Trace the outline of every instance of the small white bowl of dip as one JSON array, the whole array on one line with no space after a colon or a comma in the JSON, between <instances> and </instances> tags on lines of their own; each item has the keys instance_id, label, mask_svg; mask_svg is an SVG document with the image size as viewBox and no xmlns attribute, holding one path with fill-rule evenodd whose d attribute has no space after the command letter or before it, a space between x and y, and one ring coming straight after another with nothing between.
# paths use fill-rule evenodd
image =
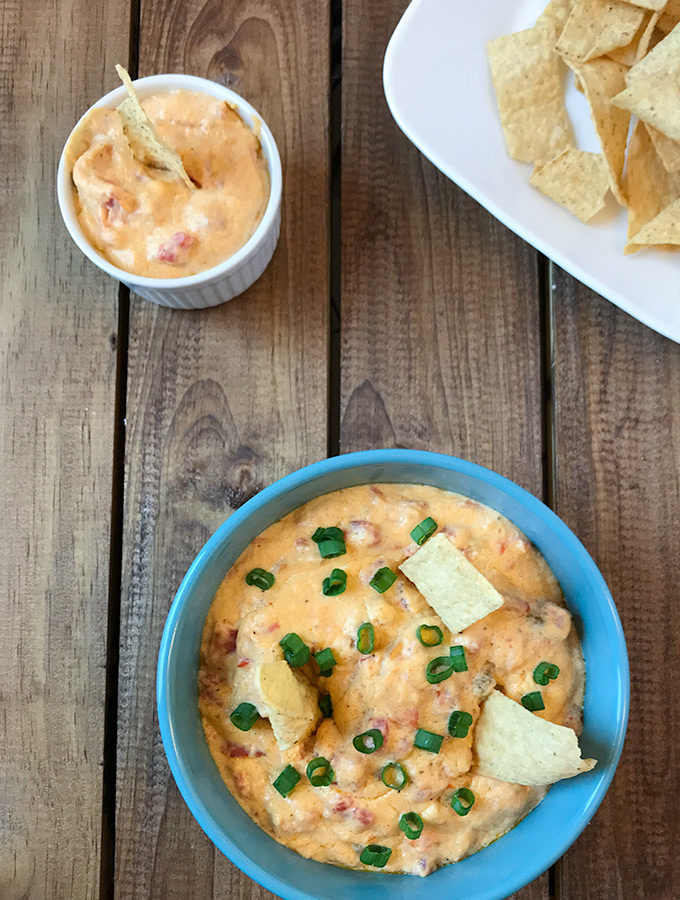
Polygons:
<instances>
[{"instance_id":1,"label":"small white bowl of dip","mask_svg":"<svg viewBox=\"0 0 680 900\"><path fill-rule=\"evenodd\" d=\"M238 250L219 264L193 275L165 278L151 277L134 274L112 264L93 246L78 222L71 168L66 151L72 136L93 108L116 108L127 96L123 85L103 96L81 118L69 136L60 158L57 176L57 192L59 207L65 224L77 247L100 269L129 287L133 291L148 300L163 306L179 309L200 309L219 305L243 293L260 277L271 260L278 241L281 215L282 169L277 146L271 131L260 115L248 102L228 88L203 78L180 74L166 74L145 77L135 81L134 85L140 101L152 95L179 90L200 92L225 101L237 111L243 121L258 136L269 174L270 188L268 201L262 217L252 234Z\"/></svg>"}]
</instances>

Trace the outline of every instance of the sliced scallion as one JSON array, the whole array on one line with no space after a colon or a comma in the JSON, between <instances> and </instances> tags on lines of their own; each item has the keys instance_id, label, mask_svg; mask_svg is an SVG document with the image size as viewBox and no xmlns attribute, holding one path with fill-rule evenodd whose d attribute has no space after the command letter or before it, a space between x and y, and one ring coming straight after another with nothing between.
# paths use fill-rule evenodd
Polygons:
<instances>
[{"instance_id":1,"label":"sliced scallion","mask_svg":"<svg viewBox=\"0 0 680 900\"><path fill-rule=\"evenodd\" d=\"M560 669L557 665L545 661L539 663L535 668L533 674L533 678L536 683L542 686L547 686L550 680L554 680L558 677Z\"/></svg>"},{"instance_id":2,"label":"sliced scallion","mask_svg":"<svg viewBox=\"0 0 680 900\"><path fill-rule=\"evenodd\" d=\"M328 760L323 757L316 757L309 762L306 771L310 783L315 787L328 786L332 783L334 776L334 772Z\"/></svg>"},{"instance_id":3,"label":"sliced scallion","mask_svg":"<svg viewBox=\"0 0 680 900\"><path fill-rule=\"evenodd\" d=\"M286 798L300 781L300 775L293 766L287 765L274 781L273 785L282 797Z\"/></svg>"},{"instance_id":4,"label":"sliced scallion","mask_svg":"<svg viewBox=\"0 0 680 900\"><path fill-rule=\"evenodd\" d=\"M362 851L360 855L360 860L363 864L381 868L385 866L391 854L392 850L385 846L374 844L368 844Z\"/></svg>"},{"instance_id":5,"label":"sliced scallion","mask_svg":"<svg viewBox=\"0 0 680 900\"><path fill-rule=\"evenodd\" d=\"M414 840L420 837L423 829L423 821L420 815L414 812L408 812L401 815L399 822L399 828L409 840Z\"/></svg>"},{"instance_id":6,"label":"sliced scallion","mask_svg":"<svg viewBox=\"0 0 680 900\"><path fill-rule=\"evenodd\" d=\"M331 718L333 710L332 709L332 703L330 695L326 693L321 695L318 701L318 705L323 714L324 718Z\"/></svg>"},{"instance_id":7,"label":"sliced scallion","mask_svg":"<svg viewBox=\"0 0 680 900\"><path fill-rule=\"evenodd\" d=\"M417 638L423 646L430 647L437 646L443 642L443 634L442 629L435 625L421 624L416 631Z\"/></svg>"},{"instance_id":8,"label":"sliced scallion","mask_svg":"<svg viewBox=\"0 0 680 900\"><path fill-rule=\"evenodd\" d=\"M388 567L382 567L376 571L369 583L369 584L373 589L382 594L388 590L396 580L397 574Z\"/></svg>"},{"instance_id":9,"label":"sliced scallion","mask_svg":"<svg viewBox=\"0 0 680 900\"><path fill-rule=\"evenodd\" d=\"M322 587L322 593L326 596L337 596L341 594L345 591L347 583L347 573L343 570L335 567L330 574L323 580Z\"/></svg>"},{"instance_id":10,"label":"sliced scallion","mask_svg":"<svg viewBox=\"0 0 680 900\"><path fill-rule=\"evenodd\" d=\"M296 668L302 666L308 662L310 658L310 652L309 648L296 633L288 633L279 643L283 650L285 659L291 667Z\"/></svg>"},{"instance_id":11,"label":"sliced scallion","mask_svg":"<svg viewBox=\"0 0 680 900\"><path fill-rule=\"evenodd\" d=\"M331 648L326 648L314 654L315 658L320 670L320 675L326 677L331 675L333 667L337 664L333 652Z\"/></svg>"},{"instance_id":12,"label":"sliced scallion","mask_svg":"<svg viewBox=\"0 0 680 900\"><path fill-rule=\"evenodd\" d=\"M253 704L246 702L242 702L233 710L229 717L235 727L244 732L250 730L259 717L259 713Z\"/></svg>"},{"instance_id":13,"label":"sliced scallion","mask_svg":"<svg viewBox=\"0 0 680 900\"><path fill-rule=\"evenodd\" d=\"M475 795L470 789L462 787L456 790L452 796L451 805L455 812L460 816L466 816L474 804L475 800Z\"/></svg>"},{"instance_id":14,"label":"sliced scallion","mask_svg":"<svg viewBox=\"0 0 680 900\"><path fill-rule=\"evenodd\" d=\"M450 655L453 665L454 671L459 672L468 671L468 666L466 660L465 651L464 647L459 645L455 645L450 648Z\"/></svg>"},{"instance_id":15,"label":"sliced scallion","mask_svg":"<svg viewBox=\"0 0 680 900\"><path fill-rule=\"evenodd\" d=\"M468 735L469 728L473 721L472 715L466 711L456 710L450 714L448 725L448 731L451 736L455 738L464 738Z\"/></svg>"},{"instance_id":16,"label":"sliced scallion","mask_svg":"<svg viewBox=\"0 0 680 900\"><path fill-rule=\"evenodd\" d=\"M438 526L435 520L431 517L427 517L414 527L410 534L413 540L421 547L435 532Z\"/></svg>"},{"instance_id":17,"label":"sliced scallion","mask_svg":"<svg viewBox=\"0 0 680 900\"><path fill-rule=\"evenodd\" d=\"M439 683L449 678L454 673L454 663L450 656L433 658L427 665L426 670L426 676L428 683L433 684Z\"/></svg>"},{"instance_id":18,"label":"sliced scallion","mask_svg":"<svg viewBox=\"0 0 680 900\"><path fill-rule=\"evenodd\" d=\"M275 581L275 577L272 573L260 568L254 568L246 574L245 579L247 585L256 587L263 591L270 589L273 585Z\"/></svg>"},{"instance_id":19,"label":"sliced scallion","mask_svg":"<svg viewBox=\"0 0 680 900\"><path fill-rule=\"evenodd\" d=\"M360 625L357 632L357 648L359 652L365 655L373 652L374 648L375 637L373 625L369 622L365 622Z\"/></svg>"},{"instance_id":20,"label":"sliced scallion","mask_svg":"<svg viewBox=\"0 0 680 900\"><path fill-rule=\"evenodd\" d=\"M443 742L443 736L435 733L430 732L424 729L419 728L416 732L414 740L414 747L434 753L439 753Z\"/></svg>"},{"instance_id":21,"label":"sliced scallion","mask_svg":"<svg viewBox=\"0 0 680 900\"><path fill-rule=\"evenodd\" d=\"M391 762L383 767L381 774L381 779L385 786L400 792L404 786L408 783L408 776L405 769L400 763Z\"/></svg>"},{"instance_id":22,"label":"sliced scallion","mask_svg":"<svg viewBox=\"0 0 680 900\"><path fill-rule=\"evenodd\" d=\"M540 691L536 691L525 694L521 699L522 706L531 711L539 711L545 709L545 706Z\"/></svg>"},{"instance_id":23,"label":"sliced scallion","mask_svg":"<svg viewBox=\"0 0 680 900\"><path fill-rule=\"evenodd\" d=\"M322 558L333 558L346 554L346 548L343 530L338 527L318 527L312 535L312 539L318 546L319 552Z\"/></svg>"},{"instance_id":24,"label":"sliced scallion","mask_svg":"<svg viewBox=\"0 0 680 900\"><path fill-rule=\"evenodd\" d=\"M379 749L383 744L384 739L382 732L378 729L371 729L356 736L353 740L353 745L356 750L364 754L370 754Z\"/></svg>"}]
</instances>

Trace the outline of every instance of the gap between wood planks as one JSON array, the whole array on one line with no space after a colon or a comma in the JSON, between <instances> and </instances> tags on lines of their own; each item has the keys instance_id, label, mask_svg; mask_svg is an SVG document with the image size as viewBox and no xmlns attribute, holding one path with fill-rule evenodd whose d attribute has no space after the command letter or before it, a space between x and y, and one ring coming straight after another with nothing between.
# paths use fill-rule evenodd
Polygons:
<instances>
[{"instance_id":1,"label":"gap between wood planks","mask_svg":"<svg viewBox=\"0 0 680 900\"><path fill-rule=\"evenodd\" d=\"M102 788L102 813L99 900L114 900L115 855L116 849L116 790L118 719L118 693L124 500L126 406L127 402L127 370L129 337L130 289L120 283L118 298L118 316L114 419L109 571L109 591L108 602ZM133 79L139 75L139 40L141 21L141 0L131 0L130 13L130 33L128 57L128 70Z\"/></svg>"},{"instance_id":2,"label":"gap between wood planks","mask_svg":"<svg viewBox=\"0 0 680 900\"><path fill-rule=\"evenodd\" d=\"M102 802L100 900L113 900L116 844L116 795L118 684L124 497L125 433L130 297L129 289L120 284L119 299L113 453L106 677ZM341 187L342 139L342 0L331 0L330 33L330 93L329 97L330 211L329 324L328 457L338 455L340 451L341 391ZM553 507L555 481L553 391L552 263L540 254L538 260L541 327L541 400L543 459L543 499L547 506ZM133 79L138 77L141 0L131 0L128 69ZM557 861L548 872L549 900L558 900Z\"/></svg>"}]
</instances>

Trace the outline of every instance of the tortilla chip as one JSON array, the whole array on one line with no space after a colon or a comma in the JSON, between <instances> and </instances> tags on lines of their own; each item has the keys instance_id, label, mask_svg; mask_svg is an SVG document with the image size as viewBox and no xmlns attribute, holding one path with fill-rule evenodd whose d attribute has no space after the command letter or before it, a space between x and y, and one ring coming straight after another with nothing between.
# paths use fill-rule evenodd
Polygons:
<instances>
[{"instance_id":1,"label":"tortilla chip","mask_svg":"<svg viewBox=\"0 0 680 900\"><path fill-rule=\"evenodd\" d=\"M536 25L550 28L556 42L563 29L569 16L574 0L551 0L537 20Z\"/></svg>"},{"instance_id":2,"label":"tortilla chip","mask_svg":"<svg viewBox=\"0 0 680 900\"><path fill-rule=\"evenodd\" d=\"M146 165L170 172L183 180L190 189L195 188L185 170L180 156L162 141L140 103L129 75L123 67L117 64L116 70L127 90L128 96L117 108L123 122L124 131L134 156Z\"/></svg>"},{"instance_id":3,"label":"tortilla chip","mask_svg":"<svg viewBox=\"0 0 680 900\"><path fill-rule=\"evenodd\" d=\"M582 63L569 63L582 86L589 105L592 119L608 169L609 177L609 185L618 202L625 206L627 202L623 185L623 174L630 116L626 111L614 106L611 102L611 98L625 88L625 67L605 57Z\"/></svg>"},{"instance_id":4,"label":"tortilla chip","mask_svg":"<svg viewBox=\"0 0 680 900\"><path fill-rule=\"evenodd\" d=\"M654 11L659 11L663 10L667 3L667 0L625 0L632 5Z\"/></svg>"},{"instance_id":5,"label":"tortilla chip","mask_svg":"<svg viewBox=\"0 0 680 900\"><path fill-rule=\"evenodd\" d=\"M564 103L564 66L553 50L554 37L549 27L536 26L530 29L501 37L488 43L487 50L502 126L509 155L516 160L535 163L549 159L573 144L573 134Z\"/></svg>"},{"instance_id":6,"label":"tortilla chip","mask_svg":"<svg viewBox=\"0 0 680 900\"><path fill-rule=\"evenodd\" d=\"M321 716L318 706L316 690L295 673L283 659L259 664L254 672L254 686L255 696L252 700L261 716L268 718L278 745L282 751L289 749L298 741L308 736Z\"/></svg>"},{"instance_id":7,"label":"tortilla chip","mask_svg":"<svg viewBox=\"0 0 680 900\"><path fill-rule=\"evenodd\" d=\"M652 223L664 210L680 197L680 173L668 173L657 153L647 130L641 122L637 122L629 143L627 171L627 189L629 205L628 222L628 241L624 250L626 254L635 252L643 246L648 245L650 236L658 233L657 226L651 227L642 234L647 244L638 243L637 237L641 230ZM659 243L674 243L671 241L659 241Z\"/></svg>"},{"instance_id":8,"label":"tortilla chip","mask_svg":"<svg viewBox=\"0 0 680 900\"><path fill-rule=\"evenodd\" d=\"M634 236L634 243L637 248L645 246L655 246L680 245L680 199L676 199L652 220L640 229Z\"/></svg>"},{"instance_id":9,"label":"tortilla chip","mask_svg":"<svg viewBox=\"0 0 680 900\"><path fill-rule=\"evenodd\" d=\"M562 205L583 221L587 222L603 208L609 187L609 172L607 163L603 155L579 150L569 149L547 163L535 168L530 178L530 183L544 194Z\"/></svg>"},{"instance_id":10,"label":"tortilla chip","mask_svg":"<svg viewBox=\"0 0 680 900\"><path fill-rule=\"evenodd\" d=\"M439 533L426 542L414 555L401 564L399 568L414 584L447 627L454 635L502 606L504 601L502 596L478 570L470 563L462 552L444 534Z\"/></svg>"},{"instance_id":11,"label":"tortilla chip","mask_svg":"<svg viewBox=\"0 0 680 900\"><path fill-rule=\"evenodd\" d=\"M493 691L485 701L474 731L474 747L477 758L477 772L507 782L525 785L545 785L589 771L596 765L597 760L581 758L577 735L572 729L542 719L498 691Z\"/></svg>"},{"instance_id":12,"label":"tortilla chip","mask_svg":"<svg viewBox=\"0 0 680 900\"><path fill-rule=\"evenodd\" d=\"M672 173L680 171L680 143L668 137L657 129L650 125L644 125L654 145L654 147L666 171Z\"/></svg>"},{"instance_id":13,"label":"tortilla chip","mask_svg":"<svg viewBox=\"0 0 680 900\"><path fill-rule=\"evenodd\" d=\"M645 11L620 0L576 0L565 26L555 47L560 55L578 61L586 61L605 54L615 49L630 44L644 19Z\"/></svg>"},{"instance_id":14,"label":"tortilla chip","mask_svg":"<svg viewBox=\"0 0 680 900\"><path fill-rule=\"evenodd\" d=\"M680 141L680 26L678 26L658 44L648 54L629 70L626 76L627 89L613 98L613 103L630 111L647 124L653 125L669 137Z\"/></svg>"},{"instance_id":15,"label":"tortilla chip","mask_svg":"<svg viewBox=\"0 0 680 900\"><path fill-rule=\"evenodd\" d=\"M649 49L661 40L663 36L657 29L660 13L647 12L644 19L633 40L629 45L609 52L606 56L628 67L635 65L639 60L645 56Z\"/></svg>"},{"instance_id":16,"label":"tortilla chip","mask_svg":"<svg viewBox=\"0 0 680 900\"><path fill-rule=\"evenodd\" d=\"M656 27L665 34L669 33L680 21L680 0L669 0L661 14Z\"/></svg>"}]
</instances>

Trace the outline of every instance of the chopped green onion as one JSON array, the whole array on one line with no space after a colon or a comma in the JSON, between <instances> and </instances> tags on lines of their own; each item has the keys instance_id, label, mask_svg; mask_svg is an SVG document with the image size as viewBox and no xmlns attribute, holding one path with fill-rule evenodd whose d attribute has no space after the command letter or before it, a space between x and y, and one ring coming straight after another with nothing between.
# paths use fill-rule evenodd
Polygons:
<instances>
[{"instance_id":1,"label":"chopped green onion","mask_svg":"<svg viewBox=\"0 0 680 900\"><path fill-rule=\"evenodd\" d=\"M333 667L337 664L333 652L331 648L326 648L314 654L317 663L320 669L320 675L326 677L331 675Z\"/></svg>"},{"instance_id":2,"label":"chopped green onion","mask_svg":"<svg viewBox=\"0 0 680 900\"><path fill-rule=\"evenodd\" d=\"M332 703L330 695L326 693L321 695L318 701L318 705L323 714L324 718L331 718L333 710L332 709Z\"/></svg>"},{"instance_id":3,"label":"chopped green onion","mask_svg":"<svg viewBox=\"0 0 680 900\"><path fill-rule=\"evenodd\" d=\"M326 528L318 527L312 535L312 540L317 543L320 554L322 558L333 558L346 554L346 548L343 530L337 527L330 527Z\"/></svg>"},{"instance_id":4,"label":"chopped green onion","mask_svg":"<svg viewBox=\"0 0 680 900\"><path fill-rule=\"evenodd\" d=\"M452 659L448 656L433 658L427 665L426 670L426 677L429 684L436 684L451 677L454 671L454 664Z\"/></svg>"},{"instance_id":5,"label":"chopped green onion","mask_svg":"<svg viewBox=\"0 0 680 900\"><path fill-rule=\"evenodd\" d=\"M263 591L270 589L275 582L275 578L273 574L261 568L253 568L245 577L246 584L256 587Z\"/></svg>"},{"instance_id":6,"label":"chopped green onion","mask_svg":"<svg viewBox=\"0 0 680 900\"><path fill-rule=\"evenodd\" d=\"M423 820L416 812L407 812L400 817L399 822L399 828L409 840L414 840L420 837L423 829Z\"/></svg>"},{"instance_id":7,"label":"chopped green onion","mask_svg":"<svg viewBox=\"0 0 680 900\"><path fill-rule=\"evenodd\" d=\"M347 582L347 573L343 570L338 568L334 568L329 576L324 579L322 585L322 593L326 596L337 596L341 594L345 591Z\"/></svg>"},{"instance_id":8,"label":"chopped green onion","mask_svg":"<svg viewBox=\"0 0 680 900\"><path fill-rule=\"evenodd\" d=\"M318 757L311 760L306 769L307 775L310 782L314 787L329 786L332 782L334 778L334 772L328 760L323 757Z\"/></svg>"},{"instance_id":9,"label":"chopped green onion","mask_svg":"<svg viewBox=\"0 0 680 900\"><path fill-rule=\"evenodd\" d=\"M459 672L467 671L469 669L466 661L465 650L463 646L455 645L450 648L450 655L453 665L454 671Z\"/></svg>"},{"instance_id":10,"label":"chopped green onion","mask_svg":"<svg viewBox=\"0 0 680 900\"><path fill-rule=\"evenodd\" d=\"M369 583L369 584L373 589L382 594L388 590L396 580L397 576L389 567L382 567L376 571Z\"/></svg>"},{"instance_id":11,"label":"chopped green onion","mask_svg":"<svg viewBox=\"0 0 680 900\"><path fill-rule=\"evenodd\" d=\"M360 860L363 864L383 868L389 859L392 851L391 848L375 844L368 844L362 851L360 855Z\"/></svg>"},{"instance_id":12,"label":"chopped green onion","mask_svg":"<svg viewBox=\"0 0 680 900\"><path fill-rule=\"evenodd\" d=\"M292 765L287 765L272 784L282 797L286 798L291 792L300 780L300 775Z\"/></svg>"},{"instance_id":13,"label":"chopped green onion","mask_svg":"<svg viewBox=\"0 0 680 900\"><path fill-rule=\"evenodd\" d=\"M427 517L414 527L410 534L413 540L420 546L426 542L435 532L438 526L435 520L431 517Z\"/></svg>"},{"instance_id":14,"label":"chopped green onion","mask_svg":"<svg viewBox=\"0 0 680 900\"><path fill-rule=\"evenodd\" d=\"M418 627L416 632L417 638L423 646L430 647L437 646L443 642L443 631L437 626L423 624Z\"/></svg>"},{"instance_id":15,"label":"chopped green onion","mask_svg":"<svg viewBox=\"0 0 680 900\"><path fill-rule=\"evenodd\" d=\"M246 731L250 730L259 717L259 713L253 704L246 702L242 702L233 710L229 717L234 726L242 731Z\"/></svg>"},{"instance_id":16,"label":"chopped green onion","mask_svg":"<svg viewBox=\"0 0 680 900\"><path fill-rule=\"evenodd\" d=\"M473 721L472 715L465 711L456 710L451 713L448 724L448 731L451 736L455 738L464 738L468 735L469 728Z\"/></svg>"},{"instance_id":17,"label":"chopped green onion","mask_svg":"<svg viewBox=\"0 0 680 900\"><path fill-rule=\"evenodd\" d=\"M309 648L296 633L288 633L279 643L283 650L285 659L291 667L296 668L302 666L308 662L310 658L310 652Z\"/></svg>"},{"instance_id":18,"label":"chopped green onion","mask_svg":"<svg viewBox=\"0 0 680 900\"><path fill-rule=\"evenodd\" d=\"M469 788L459 788L454 793L451 801L451 805L455 812L460 816L466 816L469 812L475 802L475 795Z\"/></svg>"},{"instance_id":19,"label":"chopped green onion","mask_svg":"<svg viewBox=\"0 0 680 900\"><path fill-rule=\"evenodd\" d=\"M391 762L383 767L381 774L381 780L386 786L397 791L401 791L404 786L408 783L408 776L403 766L399 763Z\"/></svg>"},{"instance_id":20,"label":"chopped green onion","mask_svg":"<svg viewBox=\"0 0 680 900\"><path fill-rule=\"evenodd\" d=\"M549 680L553 680L558 677L560 669L557 665L546 662L540 662L535 668L533 674L533 678L536 683L542 686L548 686Z\"/></svg>"},{"instance_id":21,"label":"chopped green onion","mask_svg":"<svg viewBox=\"0 0 680 900\"><path fill-rule=\"evenodd\" d=\"M379 729L371 729L356 736L353 740L353 745L355 749L364 754L370 754L379 749L383 744L384 739L382 733Z\"/></svg>"},{"instance_id":22,"label":"chopped green onion","mask_svg":"<svg viewBox=\"0 0 680 900\"><path fill-rule=\"evenodd\" d=\"M419 728L416 733L414 740L414 747L434 753L439 753L443 740L443 736L435 733L430 732L424 729Z\"/></svg>"},{"instance_id":23,"label":"chopped green onion","mask_svg":"<svg viewBox=\"0 0 680 900\"><path fill-rule=\"evenodd\" d=\"M360 653L365 654L369 654L373 652L374 648L374 642L375 638L373 624L366 622L360 625L357 632L357 648Z\"/></svg>"},{"instance_id":24,"label":"chopped green onion","mask_svg":"<svg viewBox=\"0 0 680 900\"><path fill-rule=\"evenodd\" d=\"M545 709L545 706L540 691L536 691L525 694L521 699L522 706L531 711L537 711Z\"/></svg>"}]
</instances>

